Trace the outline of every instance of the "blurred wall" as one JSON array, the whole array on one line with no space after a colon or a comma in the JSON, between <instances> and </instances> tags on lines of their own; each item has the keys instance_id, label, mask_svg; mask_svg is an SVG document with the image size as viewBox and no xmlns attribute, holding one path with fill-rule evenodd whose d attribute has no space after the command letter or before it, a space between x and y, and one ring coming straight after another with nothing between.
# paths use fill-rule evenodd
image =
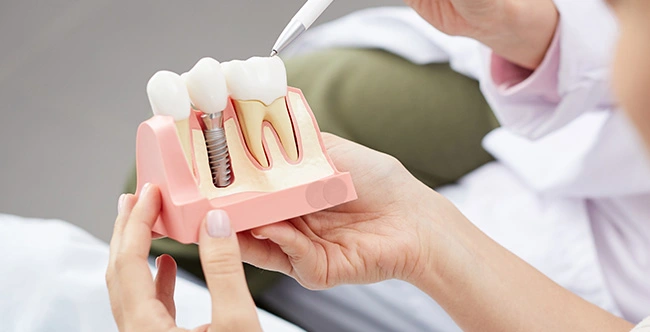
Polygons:
<instances>
[{"instance_id":1,"label":"blurred wall","mask_svg":"<svg viewBox=\"0 0 650 332\"><path fill-rule=\"evenodd\" d=\"M0 173L0 212L25 216L63 219L78 225L103 239L109 239L116 210L116 201L134 162L135 135L138 124L150 116L145 87L152 74L161 68L184 73L201 57L210 56L219 60L244 59L254 55L266 55L282 28L304 1L300 0L213 0L189 1L153 0L144 1L78 0L10 0L0 2ZM319 22L330 20L357 9L373 6L402 4L400 0L337 0Z\"/></svg>"}]
</instances>

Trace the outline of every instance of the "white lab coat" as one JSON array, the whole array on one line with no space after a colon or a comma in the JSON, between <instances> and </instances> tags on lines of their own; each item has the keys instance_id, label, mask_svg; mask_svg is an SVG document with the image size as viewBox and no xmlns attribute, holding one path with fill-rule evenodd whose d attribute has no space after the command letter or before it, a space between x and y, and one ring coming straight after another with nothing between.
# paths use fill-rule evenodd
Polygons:
<instances>
[{"instance_id":1,"label":"white lab coat","mask_svg":"<svg viewBox=\"0 0 650 332\"><path fill-rule=\"evenodd\" d=\"M0 245L3 249L0 258L0 331L17 332L77 331L100 332L118 331L112 316L104 277L108 261L108 245L75 226L61 221L30 219L0 214ZM210 322L211 312L211 301L207 288L179 277L177 281L175 296L178 325L187 328L194 328ZM293 332L302 330L262 310L257 310L264 331Z\"/></svg>"},{"instance_id":2,"label":"white lab coat","mask_svg":"<svg viewBox=\"0 0 650 332\"><path fill-rule=\"evenodd\" d=\"M485 136L484 147L498 159L469 175L455 185L440 189L474 222L489 235L568 289L610 311L637 323L650 313L650 168L643 145L625 116L616 106L610 87L610 63L617 31L615 18L601 0L556 0L562 21L558 32L559 53L547 55L546 63L525 82L508 89L496 85L490 74L490 51L471 39L446 36L429 25L410 9L401 7L368 9L311 30L288 50L286 57L332 47L378 48L401 56L415 63L449 62L456 71L479 80L484 94L504 126ZM398 282L391 281L382 285L356 286L384 300L368 313L390 307L395 319L400 315L416 321L411 328L450 330L449 321L431 313L436 307L431 303L429 314L415 315L421 310L408 303L424 303L416 299L425 295L415 290L408 292ZM277 291L276 296L299 292L295 297L316 296L322 301L342 304L352 290L344 289L310 295L285 284L286 291ZM351 307L368 305L354 302ZM399 287L399 292L388 289Z\"/></svg>"}]
</instances>

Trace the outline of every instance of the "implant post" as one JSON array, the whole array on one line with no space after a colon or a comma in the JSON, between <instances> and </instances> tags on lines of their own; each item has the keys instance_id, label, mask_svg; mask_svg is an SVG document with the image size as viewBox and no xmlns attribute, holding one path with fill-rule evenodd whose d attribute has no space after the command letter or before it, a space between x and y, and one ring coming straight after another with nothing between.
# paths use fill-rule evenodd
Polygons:
<instances>
[{"instance_id":1,"label":"implant post","mask_svg":"<svg viewBox=\"0 0 650 332\"><path fill-rule=\"evenodd\" d=\"M213 181L215 186L221 188L229 186L232 182L232 173L229 153L223 120L223 112L215 113L204 113L201 118L205 126L204 134Z\"/></svg>"}]
</instances>

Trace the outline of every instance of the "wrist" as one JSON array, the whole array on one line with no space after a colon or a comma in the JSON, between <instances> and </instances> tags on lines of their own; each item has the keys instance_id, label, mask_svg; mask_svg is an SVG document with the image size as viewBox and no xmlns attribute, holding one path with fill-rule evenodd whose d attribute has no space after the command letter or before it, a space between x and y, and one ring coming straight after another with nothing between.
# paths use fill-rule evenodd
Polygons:
<instances>
[{"instance_id":1,"label":"wrist","mask_svg":"<svg viewBox=\"0 0 650 332\"><path fill-rule=\"evenodd\" d=\"M468 262L472 259L471 253L473 249L471 238L472 231L475 227L453 204L441 195L429 189L429 193L420 197L425 197L422 201L422 209L414 209L421 211L418 221L422 228L418 229L419 241L415 245L414 252L415 260L411 262L408 274L404 275L401 279L414 285L432 296L431 291L438 289L440 285L445 283L444 279L450 278L455 279L454 275L463 276L458 270L473 265Z\"/></svg>"},{"instance_id":2,"label":"wrist","mask_svg":"<svg viewBox=\"0 0 650 332\"><path fill-rule=\"evenodd\" d=\"M554 38L559 21L559 12L552 0L542 1L506 1L503 10L503 15L499 28L477 29L476 35L471 37L486 45L497 55L515 64L527 69L534 70L541 64Z\"/></svg>"}]
</instances>

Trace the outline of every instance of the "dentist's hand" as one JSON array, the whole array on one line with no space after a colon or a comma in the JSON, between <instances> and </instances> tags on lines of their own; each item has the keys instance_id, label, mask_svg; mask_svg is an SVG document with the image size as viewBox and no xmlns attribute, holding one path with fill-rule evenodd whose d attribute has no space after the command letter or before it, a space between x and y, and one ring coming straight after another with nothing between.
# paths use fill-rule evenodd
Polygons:
<instances>
[{"instance_id":1,"label":"dentist's hand","mask_svg":"<svg viewBox=\"0 0 650 332\"><path fill-rule=\"evenodd\" d=\"M123 195L120 199L119 210L110 247L110 258L106 276L113 314L120 331L185 331L176 326L175 317L174 293L176 274L176 264L172 257L164 255L157 259L158 272L154 280L147 261L152 238L151 228L158 217L161 206L159 189L148 184L137 199L134 195ZM200 232L199 245L201 261L212 300L212 323L197 328L191 331L261 331L257 313L246 283L236 236L232 233L228 216L222 211L210 211Z\"/></svg>"},{"instance_id":2,"label":"dentist's hand","mask_svg":"<svg viewBox=\"0 0 650 332\"><path fill-rule=\"evenodd\" d=\"M553 37L559 20L559 15L555 6L553 0L536 0L532 1L520 0L404 0L407 4L416 10L422 17L439 30L447 34L470 37L479 41L491 48L495 53L525 68L534 69L540 64Z\"/></svg>"},{"instance_id":3,"label":"dentist's hand","mask_svg":"<svg viewBox=\"0 0 650 332\"><path fill-rule=\"evenodd\" d=\"M433 240L434 234L444 229L435 221L455 210L446 200L417 180L394 158L332 135L324 134L323 138L328 151L337 168L351 173L360 199L325 211L259 228L239 234L242 257L251 264L290 275L307 288L322 289L345 283L370 283L393 278L411 280L420 274L423 266L440 264L443 251L438 247L443 242ZM441 253L436 258L430 253Z\"/></svg>"}]
</instances>

